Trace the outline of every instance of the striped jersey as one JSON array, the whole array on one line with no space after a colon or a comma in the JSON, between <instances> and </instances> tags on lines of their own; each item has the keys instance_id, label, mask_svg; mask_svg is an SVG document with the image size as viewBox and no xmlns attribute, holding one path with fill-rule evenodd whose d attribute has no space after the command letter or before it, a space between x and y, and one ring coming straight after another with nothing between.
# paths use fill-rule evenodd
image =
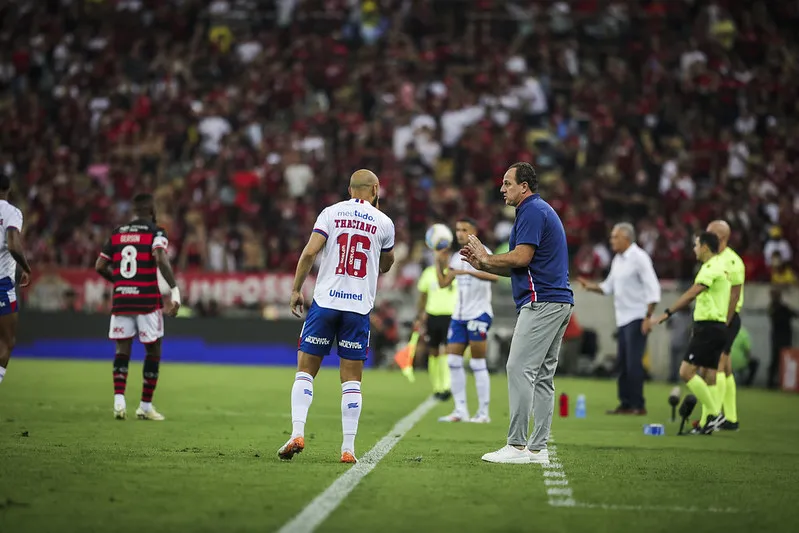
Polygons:
<instances>
[{"instance_id":1,"label":"striped jersey","mask_svg":"<svg viewBox=\"0 0 799 533\"><path fill-rule=\"evenodd\" d=\"M165 230L146 220L138 219L128 224L116 228L104 246L100 255L112 263L114 285L112 301L112 315L129 315L148 314L163 307L157 274L157 267L153 251L158 248L167 249L168 242Z\"/></svg>"}]
</instances>

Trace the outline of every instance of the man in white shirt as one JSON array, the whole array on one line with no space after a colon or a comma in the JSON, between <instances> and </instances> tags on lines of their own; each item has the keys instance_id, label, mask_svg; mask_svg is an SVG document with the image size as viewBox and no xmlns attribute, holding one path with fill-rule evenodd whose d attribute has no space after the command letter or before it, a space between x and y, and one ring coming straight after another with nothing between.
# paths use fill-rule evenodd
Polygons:
<instances>
[{"instance_id":1,"label":"man in white shirt","mask_svg":"<svg viewBox=\"0 0 799 533\"><path fill-rule=\"evenodd\" d=\"M581 277L577 280L585 289L596 293L614 296L615 313L618 330L617 349L619 370L618 383L618 393L620 405L608 414L626 414L645 415L646 411L643 390L644 379L643 358L646 346L647 335L651 329L651 319L655 306L660 301L661 289L651 259L648 254L635 243L635 230L630 223L620 223L613 227L610 240L611 247L616 254L612 261L608 277L600 284Z\"/></svg>"}]
</instances>

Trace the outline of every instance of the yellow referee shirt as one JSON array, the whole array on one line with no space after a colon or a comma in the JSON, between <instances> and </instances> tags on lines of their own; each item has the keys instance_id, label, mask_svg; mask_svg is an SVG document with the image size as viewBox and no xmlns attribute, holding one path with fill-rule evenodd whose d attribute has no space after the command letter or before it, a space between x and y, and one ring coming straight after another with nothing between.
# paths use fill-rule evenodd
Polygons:
<instances>
[{"instance_id":1,"label":"yellow referee shirt","mask_svg":"<svg viewBox=\"0 0 799 533\"><path fill-rule=\"evenodd\" d=\"M726 323L729 304L731 285L728 275L726 263L720 255L715 255L702 265L693 283L703 285L708 288L697 296L694 312L694 321L712 321Z\"/></svg>"},{"instance_id":2,"label":"yellow referee shirt","mask_svg":"<svg viewBox=\"0 0 799 533\"><path fill-rule=\"evenodd\" d=\"M417 284L417 288L419 292L427 294L427 298L425 311L428 315L437 316L450 316L454 311L456 303L457 294L456 285L457 281L454 279L452 284L444 289L440 288L435 265L431 265L424 270L421 275Z\"/></svg>"},{"instance_id":3,"label":"yellow referee shirt","mask_svg":"<svg viewBox=\"0 0 799 533\"><path fill-rule=\"evenodd\" d=\"M744 298L745 266L742 260L738 254L728 246L717 256L724 262L731 286L741 286L740 296L736 305L735 312L739 314L743 306Z\"/></svg>"}]
</instances>

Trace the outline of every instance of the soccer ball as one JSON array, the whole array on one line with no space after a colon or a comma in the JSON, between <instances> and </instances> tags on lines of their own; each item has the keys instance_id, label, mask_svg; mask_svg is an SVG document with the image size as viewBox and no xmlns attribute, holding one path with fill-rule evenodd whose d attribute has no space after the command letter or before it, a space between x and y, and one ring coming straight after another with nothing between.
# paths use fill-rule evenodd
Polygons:
<instances>
[{"instance_id":1,"label":"soccer ball","mask_svg":"<svg viewBox=\"0 0 799 533\"><path fill-rule=\"evenodd\" d=\"M453 241L453 233L445 224L433 224L427 231L425 237L425 244L432 250L440 250L450 247Z\"/></svg>"}]
</instances>

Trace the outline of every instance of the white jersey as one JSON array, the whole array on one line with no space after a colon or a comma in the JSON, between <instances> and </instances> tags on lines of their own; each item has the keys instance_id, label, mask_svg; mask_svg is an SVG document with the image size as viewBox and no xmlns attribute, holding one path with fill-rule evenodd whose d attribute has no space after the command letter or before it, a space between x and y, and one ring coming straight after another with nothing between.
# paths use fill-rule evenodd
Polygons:
<instances>
[{"instance_id":1,"label":"white jersey","mask_svg":"<svg viewBox=\"0 0 799 533\"><path fill-rule=\"evenodd\" d=\"M380 255L393 249L395 240L394 225L390 218L369 203L359 199L351 199L333 205L323 210L318 217L313 230L327 238L323 251L314 292L314 299L318 305L324 308L353 312L364 315L370 313L373 308L377 289Z\"/></svg>"},{"instance_id":2,"label":"white jersey","mask_svg":"<svg viewBox=\"0 0 799 533\"><path fill-rule=\"evenodd\" d=\"M491 281L479 279L470 274L456 275L457 283L457 292L455 309L452 315L452 320L473 320L485 313L493 317ZM450 260L449 265L451 269L473 272L478 271L466 261L462 257L459 253L455 253ZM491 251L486 247L488 254L492 255Z\"/></svg>"},{"instance_id":3,"label":"white jersey","mask_svg":"<svg viewBox=\"0 0 799 533\"><path fill-rule=\"evenodd\" d=\"M16 207L4 200L0 200L0 282L9 277L13 287L16 273L16 261L11 255L8 249L7 236L7 229L14 228L21 232L22 231L23 219L21 211Z\"/></svg>"}]
</instances>

